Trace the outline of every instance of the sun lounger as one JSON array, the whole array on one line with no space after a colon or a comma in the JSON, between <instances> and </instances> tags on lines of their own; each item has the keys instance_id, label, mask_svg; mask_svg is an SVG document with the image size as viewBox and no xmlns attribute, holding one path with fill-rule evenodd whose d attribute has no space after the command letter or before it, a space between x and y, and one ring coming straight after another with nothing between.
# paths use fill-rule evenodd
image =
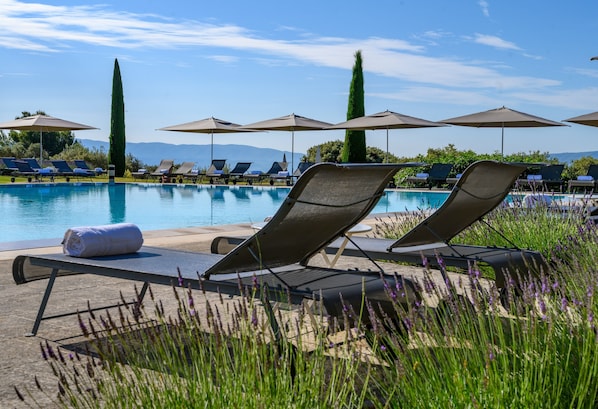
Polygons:
<instances>
[{"instance_id":1,"label":"sun lounger","mask_svg":"<svg viewBox=\"0 0 598 409\"><path fill-rule=\"evenodd\" d=\"M465 170L446 200L437 210L410 231L397 240L365 237L353 237L343 252L344 255L365 257L381 260L388 260L420 264L425 260L429 265L438 266L438 257L446 265L467 269L473 262L488 264L494 269L497 287L503 289L507 283L507 273L511 273L516 280L515 274L526 274L531 270L539 270L546 266L541 254L535 251L516 248L489 247L453 244L449 243L453 238L476 221L482 220L484 216L501 204L510 191L517 177L525 170L525 166L487 161L480 161L471 165ZM338 250L343 241L337 240L326 248L326 253L333 254Z\"/></svg>"},{"instance_id":2,"label":"sun lounger","mask_svg":"<svg viewBox=\"0 0 598 409\"><path fill-rule=\"evenodd\" d=\"M149 173L149 176L153 178L159 178L162 182L165 178L167 179L170 177L174 167L174 160L162 160L154 172Z\"/></svg>"},{"instance_id":3,"label":"sun lounger","mask_svg":"<svg viewBox=\"0 0 598 409\"><path fill-rule=\"evenodd\" d=\"M408 177L403 181L409 185L420 186L425 185L430 189L435 186L439 187L443 184L447 183L447 178L453 166L452 164L438 163L434 163L428 172L419 173L414 176Z\"/></svg>"},{"instance_id":4,"label":"sun lounger","mask_svg":"<svg viewBox=\"0 0 598 409\"><path fill-rule=\"evenodd\" d=\"M172 284L182 280L185 287L234 295L251 294L254 287L259 286L256 296L269 296L262 299L266 308L271 308L267 300L300 303L305 299L321 301L326 314L337 317L340 323L344 322L344 308L349 305L359 312L362 307L364 295L374 308L382 308L389 317L397 317L394 304L386 291L400 284L405 291L396 295L399 302L406 304L418 301L419 297L414 285L409 279L395 275L386 275L383 281L380 272L332 269L309 266L307 261L324 247L364 218L373 208L383 194L385 187L402 164L346 164L340 165L321 163L307 170L287 195L284 203L266 225L226 255L189 252L145 246L131 254L86 258L79 258L61 254L34 254L17 256L12 264L15 283L21 284L40 279L49 279L31 334L36 334L42 320L51 318L43 315L54 284L58 276L81 273L113 277L145 283L139 294L142 300L149 283Z\"/></svg>"},{"instance_id":5,"label":"sun lounger","mask_svg":"<svg viewBox=\"0 0 598 409\"><path fill-rule=\"evenodd\" d=\"M147 171L147 169L141 168L134 172L131 172L131 176L135 179L147 179L150 173L150 172Z\"/></svg>"},{"instance_id":6,"label":"sun lounger","mask_svg":"<svg viewBox=\"0 0 598 409\"><path fill-rule=\"evenodd\" d=\"M62 176L66 177L67 181L72 177L79 178L87 178L95 176L96 173L77 168L73 169L65 160L52 160L51 163L56 168L57 176Z\"/></svg>"},{"instance_id":7,"label":"sun lounger","mask_svg":"<svg viewBox=\"0 0 598 409\"><path fill-rule=\"evenodd\" d=\"M183 162L178 168L171 173L171 177L178 178L178 183L183 183L184 178L189 178L193 180L193 183L196 183L199 176L198 172L194 171L195 163L193 162Z\"/></svg>"},{"instance_id":8,"label":"sun lounger","mask_svg":"<svg viewBox=\"0 0 598 409\"><path fill-rule=\"evenodd\" d=\"M560 192L562 192L564 183L561 176L564 169L564 164L557 164L553 165L542 166L538 174L528 174L526 178L517 180L517 186L530 189L534 191L541 190L548 191L552 191L556 189Z\"/></svg>"},{"instance_id":9,"label":"sun lounger","mask_svg":"<svg viewBox=\"0 0 598 409\"><path fill-rule=\"evenodd\" d=\"M589 193L593 193L596 188L596 182L598 179L598 164L593 164L589 166L589 167L586 175L579 176L575 179L570 180L568 184L568 191L573 192L580 188Z\"/></svg>"},{"instance_id":10,"label":"sun lounger","mask_svg":"<svg viewBox=\"0 0 598 409\"><path fill-rule=\"evenodd\" d=\"M228 174L224 170L226 163L226 159L213 159L210 166L206 171L206 175L209 179L210 185L221 179L226 183L228 183Z\"/></svg>"},{"instance_id":11,"label":"sun lounger","mask_svg":"<svg viewBox=\"0 0 598 409\"><path fill-rule=\"evenodd\" d=\"M97 176L105 173L107 172L103 168L97 167L93 169L89 167L85 160L74 160L74 163L77 168L82 169L88 172L88 173L92 173Z\"/></svg>"},{"instance_id":12,"label":"sun lounger","mask_svg":"<svg viewBox=\"0 0 598 409\"><path fill-rule=\"evenodd\" d=\"M8 175L16 171L18 171L18 167L17 166L14 162L16 160L15 157L2 157L0 160L2 163L4 167L2 169L2 174L4 175Z\"/></svg>"},{"instance_id":13,"label":"sun lounger","mask_svg":"<svg viewBox=\"0 0 598 409\"><path fill-rule=\"evenodd\" d=\"M251 165L251 162L238 162L235 166L229 173L229 180L234 184L235 184L239 181L244 179L247 172Z\"/></svg>"}]
</instances>

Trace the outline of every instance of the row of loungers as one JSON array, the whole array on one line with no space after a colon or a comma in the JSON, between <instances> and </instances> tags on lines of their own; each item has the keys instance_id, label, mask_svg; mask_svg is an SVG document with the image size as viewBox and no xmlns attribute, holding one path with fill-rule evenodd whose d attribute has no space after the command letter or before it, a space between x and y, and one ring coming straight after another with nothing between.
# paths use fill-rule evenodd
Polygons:
<instances>
[{"instance_id":1,"label":"row of loungers","mask_svg":"<svg viewBox=\"0 0 598 409\"><path fill-rule=\"evenodd\" d=\"M100 168L91 169L84 160L74 160L75 168L73 168L64 160L50 160L52 166L46 167L42 167L35 158L17 159L13 157L2 157L0 160L4 166L3 173L11 176L11 182L15 181L17 177L25 177L30 181L35 180L40 181L46 178L52 180L56 177L66 177L68 181L70 177L79 178L84 178L97 176L106 172Z\"/></svg>"},{"instance_id":2,"label":"row of loungers","mask_svg":"<svg viewBox=\"0 0 598 409\"><path fill-rule=\"evenodd\" d=\"M177 182L182 183L186 180L190 180L194 183L201 183L204 179L211 184L222 182L226 184L230 182L234 184L240 181L245 181L250 185L268 180L271 185L277 182L281 182L289 185L293 185L293 178L297 178L308 168L314 164L311 162L301 162L297 168L292 174L287 170L287 166L285 162L274 162L268 171L250 171L251 162L238 162L229 172L225 171L226 165L226 159L214 159L208 169L204 172L200 172L195 168L195 162L183 162L179 167L175 169L173 160L162 160L157 169L153 172L149 172L143 169L136 172L132 172L132 176L136 179L156 179L163 182Z\"/></svg>"},{"instance_id":3,"label":"row of loungers","mask_svg":"<svg viewBox=\"0 0 598 409\"><path fill-rule=\"evenodd\" d=\"M598 165L591 165L586 175L582 175L567 182L563 180L562 175L564 168L564 164L556 164L544 165L532 164L529 168L534 167L538 168L538 172L530 172L529 169L520 176L515 182L515 188L534 191L559 192L561 193L565 191L572 192L582 190L587 193L593 193L598 187ZM426 187L430 189L444 186L451 187L455 185L461 176L461 173L449 178L449 175L453 168L453 164L439 163L434 163L427 172L418 173L414 176L407 177L403 180L403 184L412 187Z\"/></svg>"},{"instance_id":4,"label":"row of loungers","mask_svg":"<svg viewBox=\"0 0 598 409\"><path fill-rule=\"evenodd\" d=\"M78 257L61 254L21 254L13 261L13 278L18 285L41 279L49 279L31 333L36 334L43 320L68 314L45 316L45 310L55 281L58 277L75 273L106 276L143 283L137 302L141 304L149 283L169 285L182 280L185 287L234 295L253 294L261 299L268 312L274 335L283 327L272 310L271 302L288 302L299 305L306 299L321 303L323 314L336 318L342 329L347 311L361 311L372 306L400 329L402 320L396 309L396 302L409 309L422 300L422 290L412 277L393 274L373 262L377 270L346 270L311 266L309 260L323 251L336 251L336 241L371 212L397 171L408 164L339 164L321 163L310 167L291 189L285 202L267 223L251 237L243 238L228 252L200 253L144 246L131 253ZM421 251L429 251L433 260L439 253L448 265L464 266L466 271L473 262L489 263L496 271L496 284L502 295L517 294L518 285L523 285L530 276L539 276L547 267L539 252L523 249L454 245L448 242L469 225L481 219L502 202L525 167L482 160L465 170L444 205L397 241L364 238L363 242L352 241L352 247L343 251L373 260L403 260L404 254L413 254L409 262L421 263ZM401 288L396 294L389 294L389 289ZM364 314L364 323L368 325L368 314Z\"/></svg>"}]
</instances>

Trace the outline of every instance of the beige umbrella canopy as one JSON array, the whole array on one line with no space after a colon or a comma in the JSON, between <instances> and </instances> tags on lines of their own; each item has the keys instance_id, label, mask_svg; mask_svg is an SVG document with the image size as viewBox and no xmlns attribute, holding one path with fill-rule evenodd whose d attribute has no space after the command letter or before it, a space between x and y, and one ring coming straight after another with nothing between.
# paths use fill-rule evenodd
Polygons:
<instances>
[{"instance_id":1,"label":"beige umbrella canopy","mask_svg":"<svg viewBox=\"0 0 598 409\"><path fill-rule=\"evenodd\" d=\"M161 128L157 130L196 133L203 133L211 135L211 153L210 160L213 161L213 135L223 133L250 132L255 131L250 129L242 129L239 124L237 124L212 117L211 117L200 120Z\"/></svg>"},{"instance_id":2,"label":"beige umbrella canopy","mask_svg":"<svg viewBox=\"0 0 598 409\"><path fill-rule=\"evenodd\" d=\"M322 130L331 126L332 124L296 115L293 113L289 115L277 118L262 121L242 126L243 129L261 130L284 131L290 131L292 135L291 172L294 171L294 131Z\"/></svg>"},{"instance_id":3,"label":"beige umbrella canopy","mask_svg":"<svg viewBox=\"0 0 598 409\"><path fill-rule=\"evenodd\" d=\"M594 112L592 113L586 114L579 116L566 119L564 121L590 126L598 127L598 112Z\"/></svg>"},{"instance_id":4,"label":"beige umbrella canopy","mask_svg":"<svg viewBox=\"0 0 598 409\"><path fill-rule=\"evenodd\" d=\"M43 159L43 131L66 131L83 130L98 129L94 127L69 121L46 115L38 115L30 116L21 118L6 122L0 123L0 129L6 129L24 131L40 131L40 165Z\"/></svg>"},{"instance_id":5,"label":"beige umbrella canopy","mask_svg":"<svg viewBox=\"0 0 598 409\"><path fill-rule=\"evenodd\" d=\"M332 126L326 129L344 129L373 130L386 129L386 162L388 162L389 150L388 135L389 137L389 129L408 129L430 127L442 127L447 125L445 124L431 121L386 110L386 111L366 116L355 118Z\"/></svg>"},{"instance_id":6,"label":"beige umbrella canopy","mask_svg":"<svg viewBox=\"0 0 598 409\"><path fill-rule=\"evenodd\" d=\"M504 156L504 128L548 127L555 126L566 126L565 124L514 110L508 108L504 106L503 107L482 112L442 120L438 122L454 125L482 128L488 127L491 128L501 128L501 156Z\"/></svg>"}]
</instances>

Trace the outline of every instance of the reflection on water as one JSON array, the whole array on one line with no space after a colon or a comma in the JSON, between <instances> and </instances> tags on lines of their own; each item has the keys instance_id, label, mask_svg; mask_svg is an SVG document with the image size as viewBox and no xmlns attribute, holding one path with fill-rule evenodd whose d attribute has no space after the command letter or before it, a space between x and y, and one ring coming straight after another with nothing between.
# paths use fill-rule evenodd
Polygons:
<instances>
[{"instance_id":1,"label":"reflection on water","mask_svg":"<svg viewBox=\"0 0 598 409\"><path fill-rule=\"evenodd\" d=\"M4 221L0 234L0 242L61 237L69 227L127 222L137 224L142 231L240 223L254 223L274 214L281 205L290 190L290 187L207 185L165 185L154 183L107 184L103 183L69 183L55 184L33 183L26 185L11 185L0 187L0 208ZM394 191L387 191L372 212L381 213L439 207L449 193Z\"/></svg>"},{"instance_id":2,"label":"reflection on water","mask_svg":"<svg viewBox=\"0 0 598 409\"><path fill-rule=\"evenodd\" d=\"M124 184L114 184L108 186L109 203L110 213L110 219L111 223L120 223L125 222L126 210L126 195L125 193L126 189Z\"/></svg>"}]
</instances>

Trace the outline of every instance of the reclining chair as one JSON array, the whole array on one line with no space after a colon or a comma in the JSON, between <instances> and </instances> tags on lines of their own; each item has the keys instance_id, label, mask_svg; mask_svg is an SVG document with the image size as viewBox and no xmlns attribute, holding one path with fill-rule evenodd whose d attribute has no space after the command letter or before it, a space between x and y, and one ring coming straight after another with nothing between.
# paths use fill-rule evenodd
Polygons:
<instances>
[{"instance_id":1,"label":"reclining chair","mask_svg":"<svg viewBox=\"0 0 598 409\"><path fill-rule=\"evenodd\" d=\"M525 166L488 161L479 161L469 166L458 180L450 195L438 209L415 227L397 240L365 237L351 237L343 252L344 255L366 257L373 259L398 261L419 264L426 262L430 265L438 267L439 257L445 265L458 267L467 269L473 262L485 263L492 267L495 273L496 286L500 289L506 288L508 275L515 279L518 274L526 274L531 271L537 272L546 267L546 262L539 252L517 248L490 247L454 244L449 243L453 238L476 221L482 221L484 216L501 204L510 191L517 177L525 170ZM342 243L340 239L325 248L327 253L335 253Z\"/></svg>"},{"instance_id":2,"label":"reclining chair","mask_svg":"<svg viewBox=\"0 0 598 409\"><path fill-rule=\"evenodd\" d=\"M354 271L308 266L309 259L364 218L374 207L384 192L385 187L399 169L407 164L341 164L320 163L308 169L289 192L283 204L266 225L226 255L190 252L144 246L137 252L130 254L83 258L72 257L64 254L20 255L13 261L13 276L16 283L21 284L40 279L49 279L31 334L36 334L42 320L51 318L43 315L56 278L64 274L84 273L144 282L139 298L143 299L149 283L168 284L182 280L192 288L237 295L252 293L251 288L258 284L269 300L298 303L305 299L319 300L327 314L339 318L339 323L344 321L344 307L349 305L358 311L362 308L364 296L375 306L380 306L386 314L400 321L395 309L396 305L387 292L389 288L401 285L404 290L398 297L398 303L407 304L420 300L415 285L407 278L394 275L383 275L382 271ZM268 310L270 303L263 302Z\"/></svg>"}]
</instances>

